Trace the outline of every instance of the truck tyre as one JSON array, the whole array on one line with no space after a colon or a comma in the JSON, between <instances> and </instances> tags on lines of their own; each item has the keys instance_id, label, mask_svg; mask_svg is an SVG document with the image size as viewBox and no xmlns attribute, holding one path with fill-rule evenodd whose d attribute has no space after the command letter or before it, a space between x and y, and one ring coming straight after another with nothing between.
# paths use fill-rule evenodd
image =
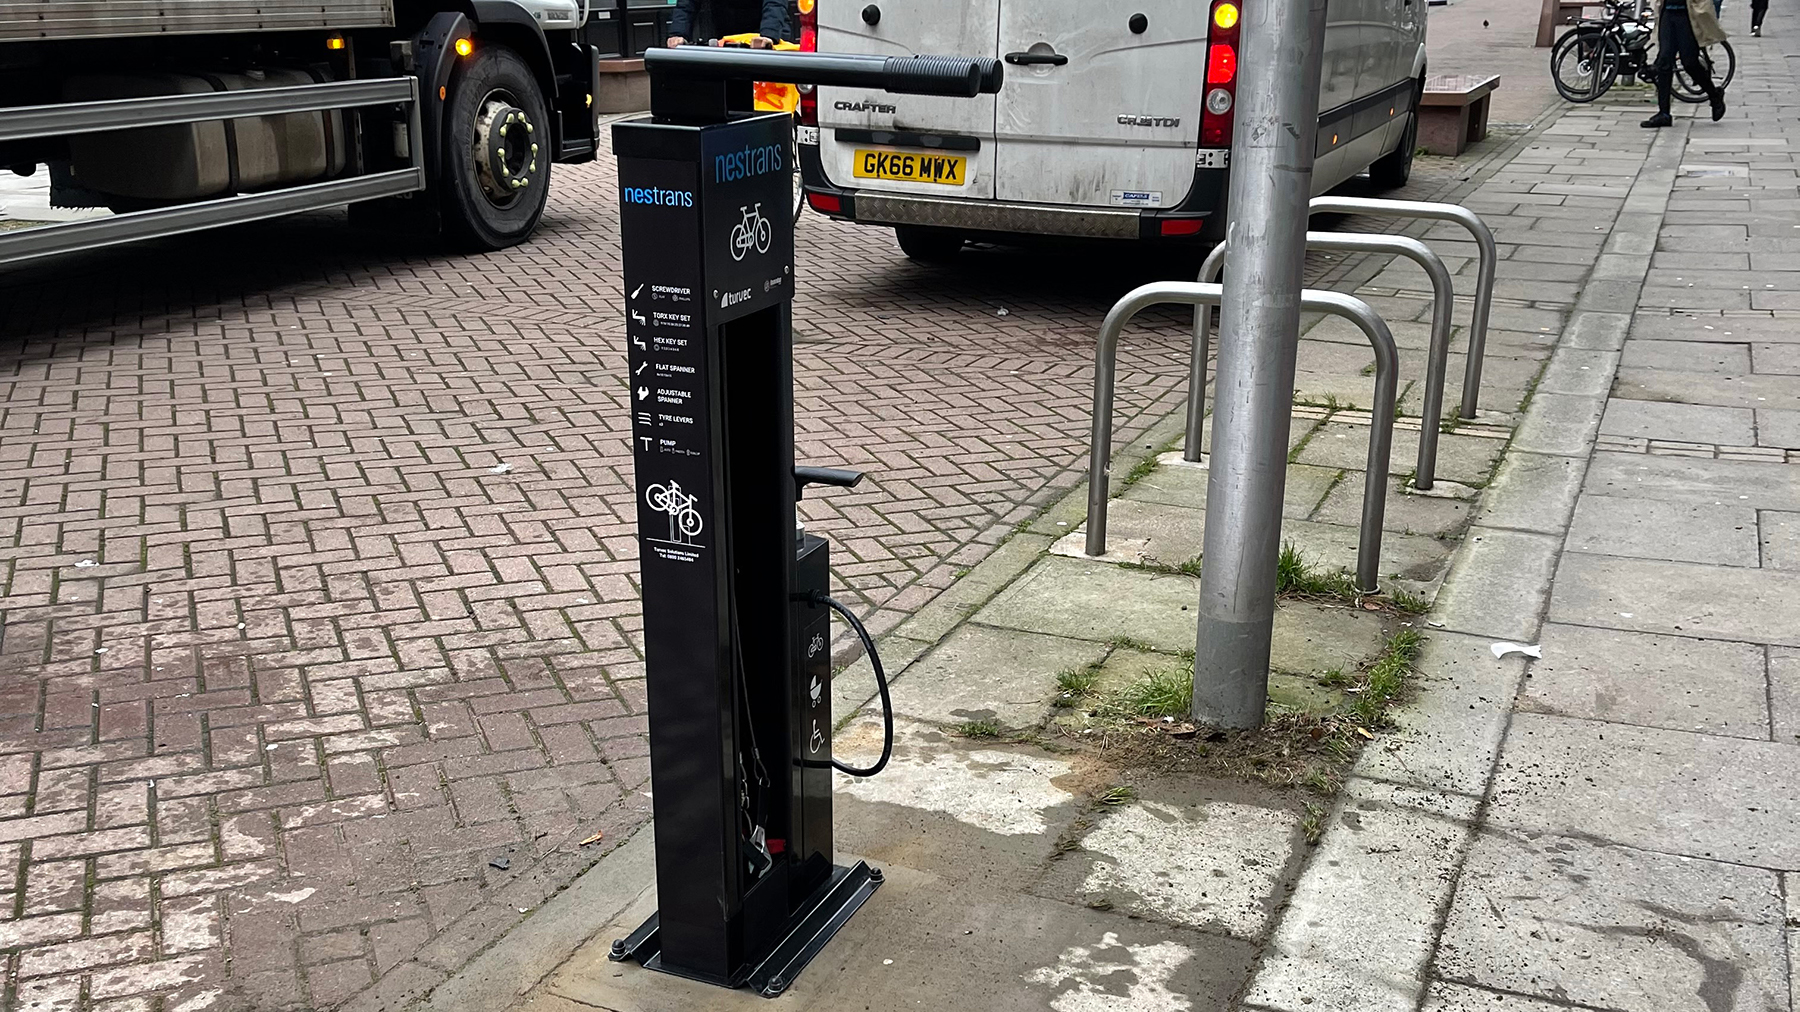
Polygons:
<instances>
[{"instance_id":1,"label":"truck tyre","mask_svg":"<svg viewBox=\"0 0 1800 1012\"><path fill-rule=\"evenodd\" d=\"M961 235L935 228L914 226L895 226L896 238L902 251L909 259L924 263L945 263L954 258L964 246L964 239Z\"/></svg>"},{"instance_id":2,"label":"truck tyre","mask_svg":"<svg viewBox=\"0 0 1800 1012\"><path fill-rule=\"evenodd\" d=\"M1371 182L1380 189L1397 189L1406 185L1410 178L1418 140L1418 101L1424 91L1424 82L1421 78L1415 84L1415 100L1399 145L1395 150L1372 164L1369 170Z\"/></svg>"},{"instance_id":3,"label":"truck tyre","mask_svg":"<svg viewBox=\"0 0 1800 1012\"><path fill-rule=\"evenodd\" d=\"M536 77L522 58L504 46L477 41L477 50L452 77L443 114L445 123L439 180L446 231L461 245L477 251L497 250L519 243L531 235L546 204L553 144L551 125Z\"/></svg>"}]
</instances>

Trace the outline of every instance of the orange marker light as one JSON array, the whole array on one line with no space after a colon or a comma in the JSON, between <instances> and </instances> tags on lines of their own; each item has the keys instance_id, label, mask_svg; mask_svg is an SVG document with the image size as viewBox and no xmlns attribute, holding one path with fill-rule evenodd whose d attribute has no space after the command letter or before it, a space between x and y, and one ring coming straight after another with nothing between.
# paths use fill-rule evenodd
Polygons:
<instances>
[{"instance_id":1,"label":"orange marker light","mask_svg":"<svg viewBox=\"0 0 1800 1012\"><path fill-rule=\"evenodd\" d=\"M1218 4L1213 10L1213 22L1220 29L1229 30L1238 24L1240 16L1239 8L1235 4L1227 2Z\"/></svg>"},{"instance_id":2,"label":"orange marker light","mask_svg":"<svg viewBox=\"0 0 1800 1012\"><path fill-rule=\"evenodd\" d=\"M472 53L473 49L473 45L471 40L467 38L458 38L454 44L454 50L459 56L466 57Z\"/></svg>"},{"instance_id":3,"label":"orange marker light","mask_svg":"<svg viewBox=\"0 0 1800 1012\"><path fill-rule=\"evenodd\" d=\"M333 51L346 49L346 42L343 36L334 34L327 37L325 43L326 48Z\"/></svg>"},{"instance_id":4,"label":"orange marker light","mask_svg":"<svg viewBox=\"0 0 1800 1012\"><path fill-rule=\"evenodd\" d=\"M816 4L815 0L797 0L796 7L799 13L805 15L811 15L815 9Z\"/></svg>"}]
</instances>

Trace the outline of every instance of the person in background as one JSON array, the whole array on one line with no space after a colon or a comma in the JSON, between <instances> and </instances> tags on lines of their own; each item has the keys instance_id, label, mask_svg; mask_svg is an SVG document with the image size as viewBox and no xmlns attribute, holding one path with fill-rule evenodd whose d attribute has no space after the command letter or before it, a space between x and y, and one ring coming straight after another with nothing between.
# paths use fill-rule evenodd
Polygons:
<instances>
[{"instance_id":1,"label":"person in background","mask_svg":"<svg viewBox=\"0 0 1800 1012\"><path fill-rule=\"evenodd\" d=\"M1762 31L1762 24L1768 8L1768 0L1751 0L1751 33L1753 37L1761 37Z\"/></svg>"},{"instance_id":2,"label":"person in background","mask_svg":"<svg viewBox=\"0 0 1800 1012\"><path fill-rule=\"evenodd\" d=\"M1658 112L1640 124L1647 129L1671 126L1673 121L1670 113L1675 64L1678 57L1692 81L1708 96L1713 121L1721 120L1726 110L1723 91L1712 79L1710 65L1702 58L1701 48L1723 42L1727 36L1720 26L1711 0L1664 0L1658 23L1658 52L1654 67Z\"/></svg>"},{"instance_id":3,"label":"person in background","mask_svg":"<svg viewBox=\"0 0 1800 1012\"><path fill-rule=\"evenodd\" d=\"M670 19L670 35L666 42L669 47L684 45L694 40L716 40L725 36L757 32L752 48L770 49L776 40L786 38L789 32L786 0L675 0L675 9Z\"/></svg>"}]
</instances>

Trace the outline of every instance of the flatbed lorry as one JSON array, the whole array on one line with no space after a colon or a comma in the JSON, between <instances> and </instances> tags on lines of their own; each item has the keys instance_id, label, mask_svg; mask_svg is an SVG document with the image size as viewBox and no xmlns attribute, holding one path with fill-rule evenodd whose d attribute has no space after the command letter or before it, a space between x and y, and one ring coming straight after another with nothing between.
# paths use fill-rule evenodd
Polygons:
<instances>
[{"instance_id":1,"label":"flatbed lorry","mask_svg":"<svg viewBox=\"0 0 1800 1012\"><path fill-rule=\"evenodd\" d=\"M592 161L598 134L593 104L600 55L580 37L590 0L0 0L0 171L50 174L52 204L63 207L105 207L116 213L0 232L0 264L348 204L353 222L440 234L464 249L495 250L528 239L544 209L552 164Z\"/></svg>"}]
</instances>

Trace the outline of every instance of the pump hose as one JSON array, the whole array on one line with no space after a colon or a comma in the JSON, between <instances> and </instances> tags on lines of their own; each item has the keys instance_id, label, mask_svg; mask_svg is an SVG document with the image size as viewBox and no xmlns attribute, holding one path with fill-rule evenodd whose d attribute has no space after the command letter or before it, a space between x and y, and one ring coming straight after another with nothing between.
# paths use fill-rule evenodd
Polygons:
<instances>
[{"instance_id":1,"label":"pump hose","mask_svg":"<svg viewBox=\"0 0 1800 1012\"><path fill-rule=\"evenodd\" d=\"M893 712L887 678L880 658L872 639L859 619L844 605L820 591L814 590L809 597L812 604L829 606L846 620L860 639L870 660L875 676L882 705L884 722L884 743L880 758L870 767L861 769L848 766L833 758L830 765L842 773L859 778L872 777L883 770L891 757L894 740Z\"/></svg>"}]
</instances>

